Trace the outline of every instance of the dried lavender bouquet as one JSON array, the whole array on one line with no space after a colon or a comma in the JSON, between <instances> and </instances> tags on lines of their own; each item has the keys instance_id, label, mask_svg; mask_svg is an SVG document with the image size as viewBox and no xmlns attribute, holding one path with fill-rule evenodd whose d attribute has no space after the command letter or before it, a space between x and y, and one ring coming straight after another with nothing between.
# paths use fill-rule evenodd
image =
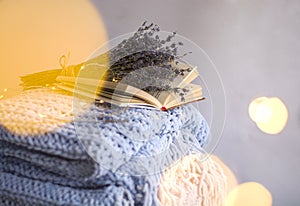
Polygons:
<instances>
[{"instance_id":1,"label":"dried lavender bouquet","mask_svg":"<svg viewBox=\"0 0 300 206\"><path fill-rule=\"evenodd\" d=\"M27 75L21 77L22 85L24 89L27 89L49 85L57 82L56 80L57 76L77 76L83 66L92 63L106 64L108 68L106 76L106 81L112 81L117 82L123 80L124 82L145 90L151 89L148 85L157 85L157 89L162 90L166 90L170 89L170 83L178 76L191 71L191 68L182 68L176 67L176 63L181 60L177 53L177 47L184 45L180 42L171 42L176 35L175 31L164 39L160 39L159 35L160 30L158 26L152 23L148 25L145 21L142 26L129 38L124 40L112 49L98 56L80 64L67 66L62 65L62 69L56 69ZM132 72L145 67L149 67L154 68L143 74L137 79L132 79L132 76L122 79ZM162 73L162 68L167 68L168 70L164 69Z\"/></svg>"},{"instance_id":2,"label":"dried lavender bouquet","mask_svg":"<svg viewBox=\"0 0 300 206\"><path fill-rule=\"evenodd\" d=\"M87 65L94 64L103 65L97 70L91 69L86 76L91 77L98 76L97 72L105 66L106 70L104 82L110 82L119 83L132 86L132 88L140 89L156 97L163 91L172 91L175 95L179 93L181 101L185 101L184 95L191 90L188 88L180 88L180 83L184 82L186 78L192 76L188 83L197 76L195 68L185 63L180 58L187 54L178 55L178 47L183 45L183 43L174 41L175 31L163 39L159 36L160 28L152 23L148 25L145 21L140 28L129 38L124 40L116 46L108 51L103 53L96 57L77 65L65 66L61 69L50 70L21 77L23 88L27 89L54 84L61 88L71 91L67 86L71 86L69 77L73 77L72 82L74 87L77 76L84 77L84 75L80 75L81 69ZM114 97L105 94L106 100ZM198 94L197 99L201 98ZM60 85L65 83L65 85Z\"/></svg>"}]
</instances>

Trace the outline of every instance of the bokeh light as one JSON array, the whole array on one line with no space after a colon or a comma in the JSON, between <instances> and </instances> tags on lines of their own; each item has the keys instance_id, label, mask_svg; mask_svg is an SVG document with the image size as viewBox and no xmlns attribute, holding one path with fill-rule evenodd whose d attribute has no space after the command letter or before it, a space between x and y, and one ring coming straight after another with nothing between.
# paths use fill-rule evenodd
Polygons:
<instances>
[{"instance_id":1,"label":"bokeh light","mask_svg":"<svg viewBox=\"0 0 300 206\"><path fill-rule=\"evenodd\" d=\"M258 183L254 182L249 182L238 185L234 190L233 190L229 193L226 204L226 206L271 206L272 204L272 196L270 192L262 185Z\"/></svg>"},{"instance_id":2,"label":"bokeh light","mask_svg":"<svg viewBox=\"0 0 300 206\"><path fill-rule=\"evenodd\" d=\"M22 88L18 86L21 83L19 77L31 73L52 69L60 69L59 59L63 55L67 55L70 51L70 57L67 62L68 65L73 64L77 64L85 60L93 51L107 40L107 36L103 21L95 8L90 1L84 0L63 0L48 0L44 1L36 0L2 0L0 3L0 23L1 27L0 50L0 99L4 98L20 91Z\"/></svg>"},{"instance_id":3,"label":"bokeh light","mask_svg":"<svg viewBox=\"0 0 300 206\"><path fill-rule=\"evenodd\" d=\"M281 132L284 128L286 125L288 118L288 111L285 105L279 98L275 97L267 98L269 97L260 97L255 99L250 103L249 108L249 113L250 117L257 125L259 129L266 133L271 134L277 134Z\"/></svg>"}]
</instances>

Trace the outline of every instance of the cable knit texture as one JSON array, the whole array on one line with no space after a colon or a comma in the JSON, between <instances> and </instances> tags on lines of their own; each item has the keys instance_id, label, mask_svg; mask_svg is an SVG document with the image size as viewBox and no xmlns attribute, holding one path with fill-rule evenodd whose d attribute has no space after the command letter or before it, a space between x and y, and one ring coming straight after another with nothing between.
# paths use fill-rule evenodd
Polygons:
<instances>
[{"instance_id":1,"label":"cable knit texture","mask_svg":"<svg viewBox=\"0 0 300 206\"><path fill-rule=\"evenodd\" d=\"M132 108L116 108L105 105L99 106L90 106L84 113L74 115L74 98L61 91L52 91L47 88L25 92L18 96L0 101L0 176L0 205L145 205L159 205L158 195L161 172L177 160L189 154L191 148L204 147L207 142L208 132L207 123L200 113L191 106L184 106L165 112L155 110Z\"/></svg>"}]
</instances>

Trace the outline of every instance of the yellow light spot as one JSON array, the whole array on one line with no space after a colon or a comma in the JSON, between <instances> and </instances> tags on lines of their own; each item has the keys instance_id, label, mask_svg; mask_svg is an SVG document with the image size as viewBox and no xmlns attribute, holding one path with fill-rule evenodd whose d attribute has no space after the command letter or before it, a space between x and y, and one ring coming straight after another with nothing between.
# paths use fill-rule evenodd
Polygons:
<instances>
[{"instance_id":1,"label":"yellow light spot","mask_svg":"<svg viewBox=\"0 0 300 206\"><path fill-rule=\"evenodd\" d=\"M53 87L50 88L53 90L55 90L57 88L53 86Z\"/></svg>"},{"instance_id":2,"label":"yellow light spot","mask_svg":"<svg viewBox=\"0 0 300 206\"><path fill-rule=\"evenodd\" d=\"M6 88L2 91L7 92L7 88Z\"/></svg>"},{"instance_id":3,"label":"yellow light spot","mask_svg":"<svg viewBox=\"0 0 300 206\"><path fill-rule=\"evenodd\" d=\"M47 117L47 115L39 113L39 117L43 118Z\"/></svg>"},{"instance_id":4,"label":"yellow light spot","mask_svg":"<svg viewBox=\"0 0 300 206\"><path fill-rule=\"evenodd\" d=\"M101 100L98 102L103 103L104 103L104 100Z\"/></svg>"},{"instance_id":5,"label":"yellow light spot","mask_svg":"<svg viewBox=\"0 0 300 206\"><path fill-rule=\"evenodd\" d=\"M112 80L114 82L118 82L118 79L117 81L114 77Z\"/></svg>"},{"instance_id":6,"label":"yellow light spot","mask_svg":"<svg viewBox=\"0 0 300 206\"><path fill-rule=\"evenodd\" d=\"M265 97L262 97L255 99L250 103L249 108L249 115L250 117L257 125L263 132L270 134L277 134L281 132L284 128L286 125L288 118L288 111L285 105L279 98L275 97L269 98Z\"/></svg>"},{"instance_id":7,"label":"yellow light spot","mask_svg":"<svg viewBox=\"0 0 300 206\"><path fill-rule=\"evenodd\" d=\"M69 65L77 64L84 61L98 46L103 44L107 39L106 31L100 14L98 10L90 0L67 0L63 1L59 0L41 1L34 0L0 1L0 23L1 27L0 50L1 61L0 62L0 88L15 88L19 87L20 81L19 77L25 75L50 69L56 69L61 54L65 54L70 51L72 54L68 62ZM78 22L78 12L82 15ZM59 33L59 38L55 37L54 33Z\"/></svg>"},{"instance_id":8,"label":"yellow light spot","mask_svg":"<svg viewBox=\"0 0 300 206\"><path fill-rule=\"evenodd\" d=\"M45 84L46 87L49 87L49 84Z\"/></svg>"},{"instance_id":9,"label":"yellow light spot","mask_svg":"<svg viewBox=\"0 0 300 206\"><path fill-rule=\"evenodd\" d=\"M233 190L229 193L226 203L226 206L272 206L272 196L270 192L262 185L258 183L254 182L248 182L238 186Z\"/></svg>"},{"instance_id":10,"label":"yellow light spot","mask_svg":"<svg viewBox=\"0 0 300 206\"><path fill-rule=\"evenodd\" d=\"M0 99L2 99L4 96L5 95L0 95Z\"/></svg>"}]
</instances>

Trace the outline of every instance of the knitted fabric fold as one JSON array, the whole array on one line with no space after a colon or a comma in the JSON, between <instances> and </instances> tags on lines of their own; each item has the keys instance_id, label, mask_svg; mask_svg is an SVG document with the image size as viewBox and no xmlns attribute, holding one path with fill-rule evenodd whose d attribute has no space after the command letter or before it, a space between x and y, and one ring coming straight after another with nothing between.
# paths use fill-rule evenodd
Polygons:
<instances>
[{"instance_id":1,"label":"knitted fabric fold","mask_svg":"<svg viewBox=\"0 0 300 206\"><path fill-rule=\"evenodd\" d=\"M155 110L132 108L121 109L115 108L100 108L96 106L91 107L82 117L84 121L86 116L96 118L95 122L79 121L71 115L63 122L61 117L72 112L72 98L62 93L46 90L40 90L34 92L30 91L16 97L0 101L0 181L0 203L7 205L158 205L158 189L160 172L179 159L188 154L192 144L202 147L207 143L208 131L207 123L200 113L193 107L189 105L181 107L165 112ZM29 126L28 119L39 118L44 115L48 118L40 121L40 128L37 120L35 125ZM157 165L160 160L162 162L159 168ZM108 112L113 111L113 115L108 115ZM123 157L116 161L115 157ZM134 177L135 171L138 175Z\"/></svg>"}]
</instances>

